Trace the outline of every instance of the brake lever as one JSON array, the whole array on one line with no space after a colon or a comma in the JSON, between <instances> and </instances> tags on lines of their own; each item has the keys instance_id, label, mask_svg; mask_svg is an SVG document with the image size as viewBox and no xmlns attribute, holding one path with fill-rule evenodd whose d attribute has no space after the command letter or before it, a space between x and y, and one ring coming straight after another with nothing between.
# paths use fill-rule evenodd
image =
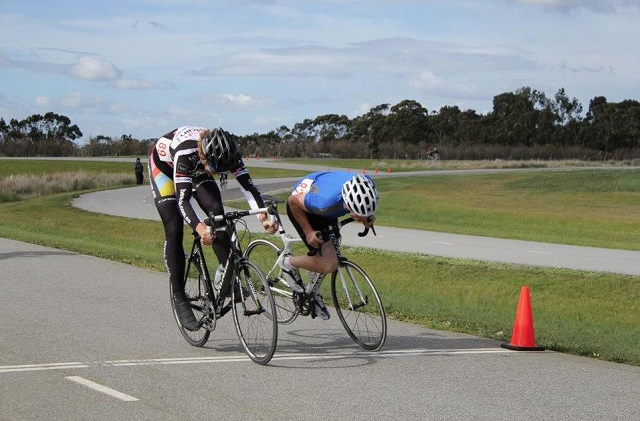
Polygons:
<instances>
[{"instance_id":1,"label":"brake lever","mask_svg":"<svg viewBox=\"0 0 640 421\"><path fill-rule=\"evenodd\" d=\"M363 237L367 236L369 232L369 228L367 227L365 227L363 231L359 233L358 234L359 237ZM373 231L374 235L377 235L374 228L372 226L371 229Z\"/></svg>"},{"instance_id":2,"label":"brake lever","mask_svg":"<svg viewBox=\"0 0 640 421\"><path fill-rule=\"evenodd\" d=\"M368 235L369 231L370 228L374 235L375 236L377 236L377 234L373 225L373 222L372 225L369 227L365 227L363 231L359 233L358 234L359 237L363 237L367 235ZM369 222L373 221L373 217L371 215L368 219L368 223Z\"/></svg>"}]
</instances>

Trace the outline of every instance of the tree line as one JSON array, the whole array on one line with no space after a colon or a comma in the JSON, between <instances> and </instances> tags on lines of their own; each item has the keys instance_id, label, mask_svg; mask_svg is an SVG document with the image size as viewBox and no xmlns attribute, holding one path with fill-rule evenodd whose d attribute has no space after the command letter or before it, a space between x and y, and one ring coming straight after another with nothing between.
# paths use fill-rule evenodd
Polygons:
<instances>
[{"instance_id":1,"label":"tree line","mask_svg":"<svg viewBox=\"0 0 640 421\"><path fill-rule=\"evenodd\" d=\"M291 128L283 126L263 134L235 136L245 155L267 157L300 157L329 156L341 158L400 159L424 159L429 148L436 147L444 159L640 159L640 101L626 100L616 103L608 102L605 97L597 96L590 100L586 113L577 98L570 98L562 87L551 99L542 92L526 86L514 91L494 96L492 111L482 115L471 109L462 110L457 106L444 106L430 112L417 101L406 99L394 105L382 104L373 107L366 114L353 118L336 114L323 115L297 123ZM83 133L66 117L49 112L43 116L35 115L21 121L12 119L8 124L0 117L0 156L120 156L145 155L156 139L137 140L126 134L117 139L99 135L80 147L74 143Z\"/></svg>"}]
</instances>

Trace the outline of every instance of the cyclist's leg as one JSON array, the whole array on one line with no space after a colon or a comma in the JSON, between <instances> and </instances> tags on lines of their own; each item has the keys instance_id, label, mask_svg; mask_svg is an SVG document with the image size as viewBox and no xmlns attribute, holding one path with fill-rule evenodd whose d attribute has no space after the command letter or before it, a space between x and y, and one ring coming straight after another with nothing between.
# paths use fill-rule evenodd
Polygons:
<instances>
[{"instance_id":1,"label":"cyclist's leg","mask_svg":"<svg viewBox=\"0 0 640 421\"><path fill-rule=\"evenodd\" d=\"M327 241L328 237L324 238L325 242L321 247L321 252L317 253L315 248L307 243L306 236L299 223L294 216L287 203L287 214L292 224L308 249L312 255L306 255L292 256L288 262L295 268L301 268L320 273L329 273L335 270L338 266L338 261L335 247L331 241ZM330 219L307 213L307 217L312 228L322 233L326 232L329 226L336 225L336 219Z\"/></svg>"},{"instance_id":2,"label":"cyclist's leg","mask_svg":"<svg viewBox=\"0 0 640 421\"><path fill-rule=\"evenodd\" d=\"M198 204L207 214L212 211L217 215L221 215L225 213L220 191L215 180L207 175L203 175L194 180L195 189L194 190L194 196ZM213 245L213 249L220 264L225 264L230 250L230 240L224 231L217 231Z\"/></svg>"},{"instance_id":3,"label":"cyclist's leg","mask_svg":"<svg viewBox=\"0 0 640 421\"><path fill-rule=\"evenodd\" d=\"M162 168L167 165L151 156L150 163L152 177L150 181L155 204L163 224L165 233L164 256L164 262L169 274L176 311L182 325L189 330L195 330L199 327L190 306L184 290L185 255L183 244L183 232L184 222L177 205L173 181L166 173L171 168Z\"/></svg>"},{"instance_id":4,"label":"cyclist's leg","mask_svg":"<svg viewBox=\"0 0 640 421\"><path fill-rule=\"evenodd\" d=\"M313 229L322 233L325 241L321 246L319 252L310 254L293 256L289 258L287 263L296 268L303 268L310 272L310 278L316 279L321 274L330 273L337 269L339 262L335 244L330 239L329 235L330 231L339 236L339 230L331 231L330 227L337 227L337 220L324 218L313 214L307 214L307 217ZM312 316L318 315L325 320L330 319L330 314L324 303L323 297L320 290L320 281L314 287L312 292L310 304L313 304L313 310ZM304 232L287 205L287 211L289 218L307 247L310 251L314 252L317 250L307 243Z\"/></svg>"}]
</instances>

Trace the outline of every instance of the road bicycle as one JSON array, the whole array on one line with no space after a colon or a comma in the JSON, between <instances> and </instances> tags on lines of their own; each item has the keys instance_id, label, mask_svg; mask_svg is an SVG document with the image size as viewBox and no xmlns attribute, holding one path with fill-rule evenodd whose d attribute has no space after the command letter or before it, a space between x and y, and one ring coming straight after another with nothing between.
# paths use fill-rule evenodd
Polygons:
<instances>
[{"instance_id":1,"label":"road bicycle","mask_svg":"<svg viewBox=\"0 0 640 421\"><path fill-rule=\"evenodd\" d=\"M348 335L361 347L368 350L379 350L386 340L387 330L386 314L381 300L372 280L362 268L341 254L339 240L332 233L330 237L334 243L339 259L339 268L331 274L330 292L335 310ZM245 255L250 261L259 266L266 277L275 301L278 322L285 324L293 322L298 315L315 317L315 293L326 275L313 272L301 273L303 293L294 292L284 280L280 263L286 256L293 254L294 243L303 241L290 236L286 233L277 209L277 204L284 201L267 195L262 196L271 216L279 223L279 235L282 241L282 247L267 239L256 239L250 242L245 251ZM353 221L353 218L346 218L338 222L339 228ZM369 229L365 229L359 236L366 236Z\"/></svg>"},{"instance_id":2,"label":"road bicycle","mask_svg":"<svg viewBox=\"0 0 640 421\"><path fill-rule=\"evenodd\" d=\"M238 237L237 225L243 225L243 234L248 232L246 222L242 218L247 216L267 212L266 207L256 210L227 212L223 215L211 215L203 221L217 233L225 231L232 245L219 285L214 285L212 281L199 235L195 232L191 253L186 257L185 284L185 292L200 326L197 331L189 331L181 325L176 312L173 290L170 295L175 319L183 336L191 345L200 347L205 344L216 327L217 321L231 309L237 334L242 346L249 357L258 364L266 364L270 361L276 349L278 329L274 299L266 279L260 268L244 257Z\"/></svg>"}]
</instances>

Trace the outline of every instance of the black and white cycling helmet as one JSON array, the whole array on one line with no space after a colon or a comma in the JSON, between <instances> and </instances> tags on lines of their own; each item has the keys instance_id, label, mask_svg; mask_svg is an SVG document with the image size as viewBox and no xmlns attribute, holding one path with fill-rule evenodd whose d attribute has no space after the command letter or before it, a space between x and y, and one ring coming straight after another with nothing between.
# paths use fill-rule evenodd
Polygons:
<instances>
[{"instance_id":1,"label":"black and white cycling helmet","mask_svg":"<svg viewBox=\"0 0 640 421\"><path fill-rule=\"evenodd\" d=\"M360 174L354 176L342 185L342 197L349 211L357 215L364 217L369 217L374 215L376 211L378 203L378 195L372 180Z\"/></svg>"},{"instance_id":2,"label":"black and white cycling helmet","mask_svg":"<svg viewBox=\"0 0 640 421\"><path fill-rule=\"evenodd\" d=\"M202 149L208 162L215 172L225 172L231 170L241 160L241 155L238 147L235 141L231 139L229 134L220 128L212 129L202 140Z\"/></svg>"}]
</instances>

